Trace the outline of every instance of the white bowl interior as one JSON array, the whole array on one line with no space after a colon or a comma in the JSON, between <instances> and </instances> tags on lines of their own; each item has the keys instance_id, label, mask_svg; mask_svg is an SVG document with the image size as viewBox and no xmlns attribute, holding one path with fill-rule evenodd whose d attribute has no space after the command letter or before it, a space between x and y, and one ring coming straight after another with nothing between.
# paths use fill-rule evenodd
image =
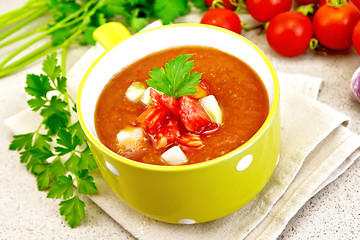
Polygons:
<instances>
[{"instance_id":1,"label":"white bowl interior","mask_svg":"<svg viewBox=\"0 0 360 240\"><path fill-rule=\"evenodd\" d=\"M85 123L88 127L91 133L97 138L94 122L94 112L98 98L104 87L114 75L133 62L148 54L171 47L190 45L210 46L231 54L237 57L245 62L256 71L264 83L269 95L270 109L274 98L274 81L269 67L262 57L260 52L254 45L244 38L240 38L236 35L225 31L220 31L213 28L195 26L182 26L180 27L170 27L147 31L137 34L122 42L114 48L101 59L92 70L83 86L81 101L81 112Z\"/></svg>"}]
</instances>

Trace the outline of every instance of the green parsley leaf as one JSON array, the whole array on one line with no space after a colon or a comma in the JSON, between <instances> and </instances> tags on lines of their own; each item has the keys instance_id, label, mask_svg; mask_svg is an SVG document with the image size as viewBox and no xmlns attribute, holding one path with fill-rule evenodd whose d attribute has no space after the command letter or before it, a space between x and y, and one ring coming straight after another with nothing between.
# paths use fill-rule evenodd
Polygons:
<instances>
[{"instance_id":1,"label":"green parsley leaf","mask_svg":"<svg viewBox=\"0 0 360 240\"><path fill-rule=\"evenodd\" d=\"M188 73L193 69L194 61L187 61L193 54L186 54L184 55L180 55L166 63L165 68L155 68L149 73L151 78L147 80L147 84L151 87L169 96L176 98L180 97L186 94L190 95L196 93L197 90L194 87L200 83L201 73Z\"/></svg>"},{"instance_id":2,"label":"green parsley leaf","mask_svg":"<svg viewBox=\"0 0 360 240\"><path fill-rule=\"evenodd\" d=\"M57 178L55 179L58 180L50 184L50 189L48 193L47 198L52 198L61 199L59 198L67 199L73 196L74 192L73 180L70 174L67 176L60 176Z\"/></svg>"},{"instance_id":3,"label":"green parsley leaf","mask_svg":"<svg viewBox=\"0 0 360 240\"><path fill-rule=\"evenodd\" d=\"M98 27L92 26L90 26L86 28L84 32L84 40L85 40L87 44L94 45L96 44L96 42L93 37L93 34L94 30Z\"/></svg>"},{"instance_id":4,"label":"green parsley leaf","mask_svg":"<svg viewBox=\"0 0 360 240\"><path fill-rule=\"evenodd\" d=\"M190 8L190 7L187 0L170 0L172 1L164 0L155 0L154 5L154 11L157 17L160 18L165 25L175 21L174 20L180 16L185 14L189 12Z\"/></svg>"},{"instance_id":5,"label":"green parsley leaf","mask_svg":"<svg viewBox=\"0 0 360 240\"><path fill-rule=\"evenodd\" d=\"M89 194L97 192L97 189L94 182L94 178L88 174L88 170L84 170L82 171L81 171L77 179L77 184L78 192L82 194Z\"/></svg>"},{"instance_id":6,"label":"green parsley leaf","mask_svg":"<svg viewBox=\"0 0 360 240\"><path fill-rule=\"evenodd\" d=\"M51 164L47 163L39 163L33 166L35 167L32 168L32 172L36 175L38 175L45 171L48 167Z\"/></svg>"},{"instance_id":7,"label":"green parsley leaf","mask_svg":"<svg viewBox=\"0 0 360 240\"><path fill-rule=\"evenodd\" d=\"M56 178L61 176L65 175L66 171L66 170L61 160L60 161L60 157L58 157L49 165L49 169L51 172L52 177Z\"/></svg>"},{"instance_id":8,"label":"green parsley leaf","mask_svg":"<svg viewBox=\"0 0 360 240\"><path fill-rule=\"evenodd\" d=\"M26 163L26 169L31 171L34 175L38 175L39 171L40 170L34 171L34 167L38 165L39 164L44 164L46 160L54 156L53 154L49 149L45 148L39 149L41 148L33 147L32 145L32 147L24 151L20 152L20 162L22 163Z\"/></svg>"},{"instance_id":9,"label":"green parsley leaf","mask_svg":"<svg viewBox=\"0 0 360 240\"><path fill-rule=\"evenodd\" d=\"M38 175L37 176L37 185L39 190L43 190L49 187L50 179L50 173L49 169L45 169L43 172Z\"/></svg>"},{"instance_id":10,"label":"green parsley leaf","mask_svg":"<svg viewBox=\"0 0 360 240\"><path fill-rule=\"evenodd\" d=\"M57 78L60 77L61 70L61 66L57 66L57 57L56 59L57 54L58 53L54 52L52 53L46 57L43 63L43 68L44 73L46 73L49 78L53 81Z\"/></svg>"},{"instance_id":11,"label":"green parsley leaf","mask_svg":"<svg viewBox=\"0 0 360 240\"><path fill-rule=\"evenodd\" d=\"M32 74L28 74L26 78L26 84L25 91L31 96L42 98L40 97L46 97L46 95L50 90L54 90L53 89L50 84L49 79L47 76L42 74L38 75Z\"/></svg>"},{"instance_id":12,"label":"green parsley leaf","mask_svg":"<svg viewBox=\"0 0 360 240\"><path fill-rule=\"evenodd\" d=\"M52 139L47 135L41 134L37 134L35 138L34 145L34 147L41 149L50 149L50 144L48 143L52 141Z\"/></svg>"},{"instance_id":13,"label":"green parsley leaf","mask_svg":"<svg viewBox=\"0 0 360 240\"><path fill-rule=\"evenodd\" d=\"M75 174L77 174L79 171L79 165L80 157L78 156L73 152L70 157L69 157L65 163L65 168L71 172Z\"/></svg>"},{"instance_id":14,"label":"green parsley leaf","mask_svg":"<svg viewBox=\"0 0 360 240\"><path fill-rule=\"evenodd\" d=\"M36 165L44 163L38 157L34 156L34 154L36 150L32 149L29 150L24 152L23 153L25 154L21 154L20 158L22 163L27 163L26 165L26 169L30 171L32 174L36 175L39 173L37 173L33 170Z\"/></svg>"},{"instance_id":15,"label":"green parsley leaf","mask_svg":"<svg viewBox=\"0 0 360 240\"><path fill-rule=\"evenodd\" d=\"M48 101L42 98L36 97L34 98L33 98L27 101L28 104L33 111L37 111L44 106L47 102Z\"/></svg>"},{"instance_id":16,"label":"green parsley leaf","mask_svg":"<svg viewBox=\"0 0 360 240\"><path fill-rule=\"evenodd\" d=\"M42 148L34 147L29 150L33 156L41 160L42 161L44 161L54 156L53 152L50 149L46 148Z\"/></svg>"},{"instance_id":17,"label":"green parsley leaf","mask_svg":"<svg viewBox=\"0 0 360 240\"><path fill-rule=\"evenodd\" d=\"M131 29L135 32L137 32L144 28L147 25L148 21L145 17L143 17L139 16L140 9L138 7L133 13L133 14L130 19L130 25Z\"/></svg>"},{"instance_id":18,"label":"green parsley leaf","mask_svg":"<svg viewBox=\"0 0 360 240\"><path fill-rule=\"evenodd\" d=\"M209 9L205 3L205 1L203 0L190 0L190 2L192 2L196 8L202 9L203 10L207 10Z\"/></svg>"},{"instance_id":19,"label":"green parsley leaf","mask_svg":"<svg viewBox=\"0 0 360 240\"><path fill-rule=\"evenodd\" d=\"M79 199L78 195L75 195L74 197L67 200L62 201L59 205L60 205L60 215L65 216L65 220L69 222L67 223L73 228L79 223L82 218L85 218L85 203Z\"/></svg>"},{"instance_id":20,"label":"green parsley leaf","mask_svg":"<svg viewBox=\"0 0 360 240\"><path fill-rule=\"evenodd\" d=\"M30 151L29 150L25 150L25 151L20 152L20 163L28 163L28 162L31 158L32 156Z\"/></svg>"},{"instance_id":21,"label":"green parsley leaf","mask_svg":"<svg viewBox=\"0 0 360 240\"><path fill-rule=\"evenodd\" d=\"M55 82L56 86L56 91L57 89L60 93L65 94L67 90L66 89L66 80L67 80L66 78L61 76L62 77L57 77Z\"/></svg>"},{"instance_id":22,"label":"green parsley leaf","mask_svg":"<svg viewBox=\"0 0 360 240\"><path fill-rule=\"evenodd\" d=\"M76 135L78 137L79 141L79 145L82 145L85 141L85 134L78 120L76 123L75 123L69 127L68 128L69 132L73 135Z\"/></svg>"},{"instance_id":23,"label":"green parsley leaf","mask_svg":"<svg viewBox=\"0 0 360 240\"><path fill-rule=\"evenodd\" d=\"M89 145L85 150L80 153L81 159L81 166L84 161L84 166L90 170L94 170L94 169L98 168L97 164L89 147ZM83 170L82 168L81 170Z\"/></svg>"},{"instance_id":24,"label":"green parsley leaf","mask_svg":"<svg viewBox=\"0 0 360 240\"><path fill-rule=\"evenodd\" d=\"M57 96L52 96L50 100L49 105L43 107L40 113L44 118L44 122L45 126L49 131L49 134L53 135L59 131L59 129L66 128L68 124L70 121L70 114L68 110L67 111L68 104Z\"/></svg>"},{"instance_id":25,"label":"green parsley leaf","mask_svg":"<svg viewBox=\"0 0 360 240\"><path fill-rule=\"evenodd\" d=\"M72 135L71 133L64 129L60 129L58 133L58 137L59 137L56 141L61 147L55 147L55 151L59 153L61 155L59 156L64 155L75 150L78 145L80 141L77 135Z\"/></svg>"},{"instance_id":26,"label":"green parsley leaf","mask_svg":"<svg viewBox=\"0 0 360 240\"><path fill-rule=\"evenodd\" d=\"M61 28L56 30L51 33L51 42L53 46L57 46L61 44L67 40L71 35L71 33L69 29L65 28Z\"/></svg>"},{"instance_id":27,"label":"green parsley leaf","mask_svg":"<svg viewBox=\"0 0 360 240\"><path fill-rule=\"evenodd\" d=\"M29 134L24 134L14 135L13 138L14 138L9 146L9 150L12 150L19 151L23 149L28 149L32 146L33 138L35 133L27 133Z\"/></svg>"}]
</instances>

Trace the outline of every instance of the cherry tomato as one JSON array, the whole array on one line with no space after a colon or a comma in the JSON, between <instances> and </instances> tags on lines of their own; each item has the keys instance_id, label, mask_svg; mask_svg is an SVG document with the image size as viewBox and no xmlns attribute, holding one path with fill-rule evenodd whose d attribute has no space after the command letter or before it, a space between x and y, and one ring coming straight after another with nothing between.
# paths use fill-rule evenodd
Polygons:
<instances>
[{"instance_id":1,"label":"cherry tomato","mask_svg":"<svg viewBox=\"0 0 360 240\"><path fill-rule=\"evenodd\" d=\"M348 2L352 3L354 5L360 10L360 0L352 0Z\"/></svg>"},{"instance_id":2,"label":"cherry tomato","mask_svg":"<svg viewBox=\"0 0 360 240\"><path fill-rule=\"evenodd\" d=\"M238 1L236 0L219 0L221 1L217 0L206 0L204 1L207 6L207 7L211 8L212 7L214 2L215 2L220 5L221 5L226 8L228 9L235 10L237 8L236 5Z\"/></svg>"},{"instance_id":3,"label":"cherry tomato","mask_svg":"<svg viewBox=\"0 0 360 240\"><path fill-rule=\"evenodd\" d=\"M354 5L360 10L360 0L348 0L348 3L350 3ZM326 4L327 2L331 3L332 0L320 0L319 3L320 8L321 6Z\"/></svg>"},{"instance_id":4,"label":"cherry tomato","mask_svg":"<svg viewBox=\"0 0 360 240\"><path fill-rule=\"evenodd\" d=\"M358 54L360 55L360 21L358 21L354 28L352 37L352 41L355 49Z\"/></svg>"},{"instance_id":5,"label":"cherry tomato","mask_svg":"<svg viewBox=\"0 0 360 240\"><path fill-rule=\"evenodd\" d=\"M272 49L284 56L291 57L299 55L303 53L307 50L308 46L313 34L312 24L310 19L305 15L295 11L287 11L276 16L271 20L266 31L267 40Z\"/></svg>"},{"instance_id":6,"label":"cherry tomato","mask_svg":"<svg viewBox=\"0 0 360 240\"><path fill-rule=\"evenodd\" d=\"M314 33L319 42L324 46L330 49L339 50L347 49L352 46L352 37L353 29L358 20L360 20L360 12L354 5L346 3L346 4L341 6L337 8L326 5L321 6L315 13L313 19Z\"/></svg>"},{"instance_id":7,"label":"cherry tomato","mask_svg":"<svg viewBox=\"0 0 360 240\"><path fill-rule=\"evenodd\" d=\"M224 8L213 8L206 12L203 16L200 22L199 23L212 25L228 29L239 34L241 34L242 29L241 22L239 17L234 11Z\"/></svg>"},{"instance_id":8,"label":"cherry tomato","mask_svg":"<svg viewBox=\"0 0 360 240\"><path fill-rule=\"evenodd\" d=\"M292 0L247 0L246 3L248 11L253 18L260 22L267 22L277 15L283 12L288 11L291 9L292 4Z\"/></svg>"}]
</instances>

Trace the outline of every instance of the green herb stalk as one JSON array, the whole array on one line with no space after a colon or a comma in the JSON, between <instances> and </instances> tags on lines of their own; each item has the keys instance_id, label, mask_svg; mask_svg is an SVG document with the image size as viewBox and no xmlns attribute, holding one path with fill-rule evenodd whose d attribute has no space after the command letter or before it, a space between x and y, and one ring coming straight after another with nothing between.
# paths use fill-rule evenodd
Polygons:
<instances>
[{"instance_id":1,"label":"green herb stalk","mask_svg":"<svg viewBox=\"0 0 360 240\"><path fill-rule=\"evenodd\" d=\"M172 1L164 0L78 0L29 0L24 6L20 8L0 16L0 49L25 39L28 41L11 53L0 60L0 77L6 76L55 51L67 49L71 45L76 44L85 45L89 44L94 45L95 43L92 34L96 28L117 17L121 17L123 23L134 32L139 31L150 22L156 19L161 19L164 25L174 21L178 16L186 14L190 9L189 0L176 0ZM30 30L22 34L15 34L20 30L41 17L47 16L47 22L39 26L34 30ZM45 42L42 46L21 57L18 55L41 40ZM205 9L207 7L202 0L190 0L194 6ZM65 60L67 51L62 56ZM66 64L64 59L62 65ZM65 69L64 65L61 69Z\"/></svg>"}]
</instances>

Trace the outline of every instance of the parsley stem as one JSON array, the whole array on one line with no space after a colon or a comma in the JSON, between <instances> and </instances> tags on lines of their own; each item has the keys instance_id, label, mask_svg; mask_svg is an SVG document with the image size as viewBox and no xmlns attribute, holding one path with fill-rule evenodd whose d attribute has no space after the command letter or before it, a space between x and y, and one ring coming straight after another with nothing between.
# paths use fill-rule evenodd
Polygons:
<instances>
[{"instance_id":1,"label":"parsley stem","mask_svg":"<svg viewBox=\"0 0 360 240\"><path fill-rule=\"evenodd\" d=\"M36 13L34 11L33 15L28 18L20 23L11 28L2 34L0 36L0 41L4 39L20 29L25 26L32 22L43 15L49 10L47 9L43 9L43 10Z\"/></svg>"},{"instance_id":2,"label":"parsley stem","mask_svg":"<svg viewBox=\"0 0 360 240\"><path fill-rule=\"evenodd\" d=\"M29 53L20 59L10 64L3 68L3 70L14 67L21 63L26 61L41 53L46 50L50 47L52 47L52 46L51 42L48 42L41 47Z\"/></svg>"},{"instance_id":3,"label":"parsley stem","mask_svg":"<svg viewBox=\"0 0 360 240\"><path fill-rule=\"evenodd\" d=\"M57 46L55 46L51 48L52 44L53 43L49 42L40 48L32 52L20 59L7 66L4 68L0 69L0 77L6 76L7 75L13 72L18 70L32 62L48 54L61 48L68 48L72 43L73 45L72 41L82 33L82 30L79 29L70 36L64 43ZM62 72L63 70L65 73L65 62L67 51L68 50L65 50L63 64ZM48 49L47 51L45 50Z\"/></svg>"},{"instance_id":4,"label":"parsley stem","mask_svg":"<svg viewBox=\"0 0 360 240\"><path fill-rule=\"evenodd\" d=\"M46 51L44 51L37 55L17 65L11 65L11 67L8 66L4 68L0 69L0 77L3 77L24 67L38 59L51 53L61 48L62 46L63 45L59 45L54 47Z\"/></svg>"},{"instance_id":5,"label":"parsley stem","mask_svg":"<svg viewBox=\"0 0 360 240\"><path fill-rule=\"evenodd\" d=\"M44 31L47 26L48 22L46 22L36 29L32 31L25 33L13 38L2 43L0 43L0 48L6 47L7 46L11 44L26 38L31 36L42 31Z\"/></svg>"},{"instance_id":6,"label":"parsley stem","mask_svg":"<svg viewBox=\"0 0 360 240\"><path fill-rule=\"evenodd\" d=\"M0 26L1 28L9 26L26 18L32 15L35 11L39 11L35 8L42 8L46 7L47 9L47 0L43 1L38 0L32 1L30 0L23 5L23 7L13 10L4 14L0 16ZM33 12L28 10L30 9L34 9L36 10Z\"/></svg>"},{"instance_id":7,"label":"parsley stem","mask_svg":"<svg viewBox=\"0 0 360 240\"><path fill-rule=\"evenodd\" d=\"M47 35L48 34L44 33L40 35L23 45L12 53L5 58L0 64L0 69L4 67L3 66L20 53L38 41Z\"/></svg>"},{"instance_id":8,"label":"parsley stem","mask_svg":"<svg viewBox=\"0 0 360 240\"><path fill-rule=\"evenodd\" d=\"M61 62L62 76L65 77L66 77L66 59L68 48L69 48L69 44L68 44L64 45L64 46L62 50L61 57Z\"/></svg>"}]
</instances>

